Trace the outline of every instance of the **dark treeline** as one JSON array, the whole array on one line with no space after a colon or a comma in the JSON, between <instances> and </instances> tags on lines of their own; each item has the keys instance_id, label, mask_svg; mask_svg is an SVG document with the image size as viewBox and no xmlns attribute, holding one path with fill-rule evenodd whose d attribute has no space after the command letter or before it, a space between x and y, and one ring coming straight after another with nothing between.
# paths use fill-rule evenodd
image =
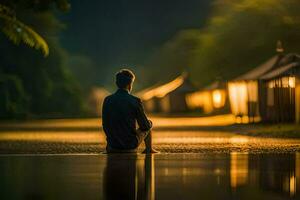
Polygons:
<instances>
[{"instance_id":1,"label":"dark treeline","mask_svg":"<svg viewBox=\"0 0 300 200\"><path fill-rule=\"evenodd\" d=\"M286 52L300 53L300 0L215 0L213 4L213 10L204 28L197 30L184 30L177 34L153 54L149 60L146 69L150 75L148 85L150 85L160 80L173 77L185 70L189 71L194 82L201 86L205 86L220 78L226 80L233 78L255 67L268 59L275 54L276 44L278 40L282 41L284 47Z\"/></svg>"}]
</instances>

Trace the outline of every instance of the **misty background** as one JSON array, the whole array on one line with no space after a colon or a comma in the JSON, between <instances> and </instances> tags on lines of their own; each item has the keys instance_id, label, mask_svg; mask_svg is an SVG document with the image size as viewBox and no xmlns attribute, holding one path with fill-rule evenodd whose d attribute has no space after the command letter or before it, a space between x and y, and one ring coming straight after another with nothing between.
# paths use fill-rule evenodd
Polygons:
<instances>
[{"instance_id":1,"label":"misty background","mask_svg":"<svg viewBox=\"0 0 300 200\"><path fill-rule=\"evenodd\" d=\"M46 39L50 48L50 55L45 58L41 53L22 44L15 45L1 32L0 37L0 49L1 53L0 66L0 112L2 118L18 118L42 116L81 116L86 114L86 97L91 87L104 87L111 92L115 90L114 81L114 74L121 68L128 68L133 70L137 76L135 92L141 89L155 84L169 81L184 71L189 72L191 79L199 88L204 87L216 80L229 80L254 67L266 60L275 54L276 42L281 39L286 52L299 52L300 32L300 2L296 0L178 0L151 1L131 0L68 1L70 8L64 10L67 0L41 2L30 0L11 1L1 0L0 3L13 7L16 11L17 17L32 27Z\"/></svg>"}]
</instances>

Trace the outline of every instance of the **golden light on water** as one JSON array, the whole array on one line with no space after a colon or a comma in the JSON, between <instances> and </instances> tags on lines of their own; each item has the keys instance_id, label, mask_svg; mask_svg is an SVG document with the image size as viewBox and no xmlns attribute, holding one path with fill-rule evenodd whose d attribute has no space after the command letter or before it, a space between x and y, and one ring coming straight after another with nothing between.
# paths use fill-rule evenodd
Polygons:
<instances>
[{"instance_id":1,"label":"golden light on water","mask_svg":"<svg viewBox=\"0 0 300 200\"><path fill-rule=\"evenodd\" d=\"M104 135L97 131L98 132L87 132L73 131L72 133L68 133L61 131L52 132L46 131L41 131L37 132L31 131L24 131L20 132L9 132L5 133L5 132L0 134L0 140L3 141L35 141L58 142L79 143L93 143L99 141L103 142L106 140L105 139Z\"/></svg>"},{"instance_id":2,"label":"golden light on water","mask_svg":"<svg viewBox=\"0 0 300 200\"><path fill-rule=\"evenodd\" d=\"M294 175L293 174L290 178L290 183L289 181L290 189L289 187L290 191L289 189L290 193L290 196L294 196L296 193L296 179Z\"/></svg>"},{"instance_id":3,"label":"golden light on water","mask_svg":"<svg viewBox=\"0 0 300 200\"><path fill-rule=\"evenodd\" d=\"M217 132L215 135L217 136L213 136L208 133L206 135L205 132L200 132L201 136L200 138L199 136L199 132L194 131L189 131L187 132L183 131L181 132L161 132L156 135L155 133L153 140L154 144L180 144L188 146L191 145L212 144L230 144L243 145L248 143L249 142L249 138L244 136L238 136L238 135L231 137L227 137L227 135L222 133L219 137Z\"/></svg>"},{"instance_id":4,"label":"golden light on water","mask_svg":"<svg viewBox=\"0 0 300 200\"><path fill-rule=\"evenodd\" d=\"M235 152L232 152L230 155L230 183L232 188L234 189L239 186L247 184L248 180L248 154L246 153L243 154Z\"/></svg>"},{"instance_id":5,"label":"golden light on water","mask_svg":"<svg viewBox=\"0 0 300 200\"><path fill-rule=\"evenodd\" d=\"M21 131L3 131L0 135L0 140L5 141L37 141L60 142L88 143L93 142L105 142L105 137L102 131L101 124L101 118L97 119L53 120L32 121L19 123L9 123L1 124L1 128L13 128L16 130L23 130ZM153 122L155 128L189 127L210 126L220 126L233 124L235 120L234 115L220 115L220 116L196 118L188 118L190 117L177 118L149 117ZM188 142L193 140L195 141L190 133L182 132L181 139L184 134L186 138L185 141ZM172 141L171 140L180 142L181 138L177 139L175 133L166 140Z\"/></svg>"},{"instance_id":6,"label":"golden light on water","mask_svg":"<svg viewBox=\"0 0 300 200\"><path fill-rule=\"evenodd\" d=\"M222 115L207 117L193 117L195 118L187 117L170 118L156 117L150 117L151 121L152 120L155 127L175 127L194 126L217 126L230 125L235 123L235 116L231 114L226 114L228 115Z\"/></svg>"}]
</instances>

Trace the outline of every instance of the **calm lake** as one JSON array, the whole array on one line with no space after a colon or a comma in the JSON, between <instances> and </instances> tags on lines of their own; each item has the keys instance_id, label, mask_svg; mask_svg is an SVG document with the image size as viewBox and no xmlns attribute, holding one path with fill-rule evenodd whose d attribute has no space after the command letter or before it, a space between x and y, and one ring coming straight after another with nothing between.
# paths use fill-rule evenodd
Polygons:
<instances>
[{"instance_id":1,"label":"calm lake","mask_svg":"<svg viewBox=\"0 0 300 200\"><path fill-rule=\"evenodd\" d=\"M203 199L207 200L222 199L279 199L300 199L300 139L283 139L251 137L231 132L198 129L199 124L213 126L224 125L232 123L228 117L202 119L192 118L173 119L167 118L157 118L153 120L157 127L153 132L154 147L162 153L153 155L136 154L112 155L102 154L105 147L105 138L100 126L101 120L97 119L83 120L47 120L22 123L14 122L0 124L0 199L86 199L120 200L135 199L157 200L164 199L184 200Z\"/></svg>"},{"instance_id":2,"label":"calm lake","mask_svg":"<svg viewBox=\"0 0 300 200\"><path fill-rule=\"evenodd\" d=\"M253 154L233 152L229 154L159 154L147 156L142 154L134 155L48 155L20 155L0 156L0 199L102 199L106 200L119 199L193 199L300 199L300 153L282 154Z\"/></svg>"}]
</instances>

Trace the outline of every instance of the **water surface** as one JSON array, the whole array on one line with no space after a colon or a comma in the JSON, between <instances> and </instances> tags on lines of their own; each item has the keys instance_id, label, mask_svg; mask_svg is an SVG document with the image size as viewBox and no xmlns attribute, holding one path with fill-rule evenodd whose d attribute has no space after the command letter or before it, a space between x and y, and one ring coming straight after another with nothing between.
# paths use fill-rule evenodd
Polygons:
<instances>
[{"instance_id":1,"label":"water surface","mask_svg":"<svg viewBox=\"0 0 300 200\"><path fill-rule=\"evenodd\" d=\"M134 155L42 155L30 155L0 156L0 199L102 199L106 200L117 199L215 199L300 199L300 153L282 154L253 154L232 152L228 154L162 154L147 156L142 154Z\"/></svg>"}]
</instances>

